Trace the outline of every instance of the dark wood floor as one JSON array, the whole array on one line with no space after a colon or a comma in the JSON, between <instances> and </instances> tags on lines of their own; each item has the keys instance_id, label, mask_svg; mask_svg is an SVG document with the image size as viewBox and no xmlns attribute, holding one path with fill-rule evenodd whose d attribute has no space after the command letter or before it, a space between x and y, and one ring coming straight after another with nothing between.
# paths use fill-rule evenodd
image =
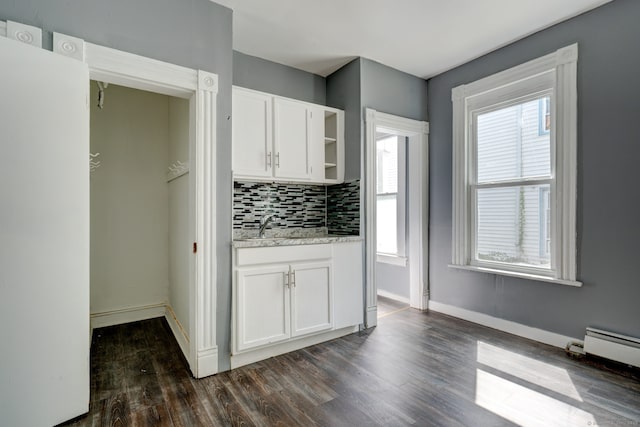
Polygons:
<instances>
[{"instance_id":1,"label":"dark wood floor","mask_svg":"<svg viewBox=\"0 0 640 427\"><path fill-rule=\"evenodd\" d=\"M193 380L165 321L157 319L95 330L92 347L91 401L89 414L73 421L71 425L208 426L214 425L349 426L377 425L466 426L538 425L543 426L634 426L640 424L640 382L638 371L599 365L599 361L570 359L561 350L439 314L405 309L380 318L378 327L364 333L351 335L200 380Z\"/></svg>"},{"instance_id":2,"label":"dark wood floor","mask_svg":"<svg viewBox=\"0 0 640 427\"><path fill-rule=\"evenodd\" d=\"M378 318L382 318L400 311L409 309L409 304L392 299L384 297L377 295L377 312Z\"/></svg>"}]
</instances>

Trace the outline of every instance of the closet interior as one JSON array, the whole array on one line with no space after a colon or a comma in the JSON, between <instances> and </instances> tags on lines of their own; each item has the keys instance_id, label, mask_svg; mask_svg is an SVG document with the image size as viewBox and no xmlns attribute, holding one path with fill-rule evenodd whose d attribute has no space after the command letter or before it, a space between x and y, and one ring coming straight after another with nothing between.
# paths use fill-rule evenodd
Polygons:
<instances>
[{"instance_id":1,"label":"closet interior","mask_svg":"<svg viewBox=\"0 0 640 427\"><path fill-rule=\"evenodd\" d=\"M91 175L90 180L90 307L92 318L92 328L165 315L183 351L187 356L190 331L190 282L191 242L189 223L189 100L108 84L91 81L90 128Z\"/></svg>"}]
</instances>

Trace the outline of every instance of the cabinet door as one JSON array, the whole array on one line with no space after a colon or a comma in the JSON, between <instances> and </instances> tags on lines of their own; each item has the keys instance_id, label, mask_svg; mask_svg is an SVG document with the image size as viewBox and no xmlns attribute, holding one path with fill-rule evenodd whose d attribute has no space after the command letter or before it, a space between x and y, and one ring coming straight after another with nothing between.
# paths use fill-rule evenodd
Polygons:
<instances>
[{"instance_id":1,"label":"cabinet door","mask_svg":"<svg viewBox=\"0 0 640 427\"><path fill-rule=\"evenodd\" d=\"M272 173L273 156L272 147L272 97L267 95L233 87L233 88L232 127L232 168L235 176L258 177L270 177Z\"/></svg>"},{"instance_id":2,"label":"cabinet door","mask_svg":"<svg viewBox=\"0 0 640 427\"><path fill-rule=\"evenodd\" d=\"M331 263L328 261L305 264L292 264L291 282L292 302L292 336L298 336L319 331L331 329L332 325L332 292Z\"/></svg>"},{"instance_id":3,"label":"cabinet door","mask_svg":"<svg viewBox=\"0 0 640 427\"><path fill-rule=\"evenodd\" d=\"M364 286L362 270L363 266L363 259L362 242L333 243L333 263L335 279L334 288L334 325L336 329L362 324L364 320L363 298Z\"/></svg>"},{"instance_id":4,"label":"cabinet door","mask_svg":"<svg viewBox=\"0 0 640 427\"><path fill-rule=\"evenodd\" d=\"M240 351L288 339L290 335L290 293L288 281L289 266L284 265L266 267L237 269L237 323L236 336L237 350Z\"/></svg>"},{"instance_id":5,"label":"cabinet door","mask_svg":"<svg viewBox=\"0 0 640 427\"><path fill-rule=\"evenodd\" d=\"M306 104L281 98L274 98L274 127L275 147L274 162L274 176L278 178L301 180L310 180L310 118L311 112Z\"/></svg>"}]
</instances>

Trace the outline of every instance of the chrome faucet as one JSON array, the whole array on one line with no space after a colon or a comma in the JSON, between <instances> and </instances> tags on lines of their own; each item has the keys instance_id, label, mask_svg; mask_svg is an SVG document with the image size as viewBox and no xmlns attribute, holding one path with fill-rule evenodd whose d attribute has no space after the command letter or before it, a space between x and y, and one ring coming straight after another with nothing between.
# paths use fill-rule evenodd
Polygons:
<instances>
[{"instance_id":1,"label":"chrome faucet","mask_svg":"<svg viewBox=\"0 0 640 427\"><path fill-rule=\"evenodd\" d=\"M264 238L264 235L265 229L269 223L273 221L277 218L275 214L265 214L260 220L260 226L258 236L260 238Z\"/></svg>"}]
</instances>

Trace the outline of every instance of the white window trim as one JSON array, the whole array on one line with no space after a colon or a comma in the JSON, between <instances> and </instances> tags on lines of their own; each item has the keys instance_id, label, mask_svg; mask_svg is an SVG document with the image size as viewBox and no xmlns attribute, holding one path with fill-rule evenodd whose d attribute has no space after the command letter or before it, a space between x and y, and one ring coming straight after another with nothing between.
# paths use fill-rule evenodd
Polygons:
<instances>
[{"instance_id":1,"label":"white window trim","mask_svg":"<svg viewBox=\"0 0 640 427\"><path fill-rule=\"evenodd\" d=\"M390 254L381 253L377 253L376 258L377 263L383 263L403 267L407 267L407 257Z\"/></svg>"},{"instance_id":2,"label":"white window trim","mask_svg":"<svg viewBox=\"0 0 640 427\"><path fill-rule=\"evenodd\" d=\"M577 186L577 75L578 45L573 44L539 58L468 84L452 88L453 114L453 204L452 267L489 273L513 276L573 286L582 286L576 279L576 208ZM506 102L520 95L524 85L530 93L552 89L553 93L552 106L551 152L552 174L552 227L551 232L553 248L550 271L539 271L529 268L521 268L480 265L472 260L473 228L471 223L473 206L470 193L472 158L470 138L470 114L474 106L487 105L488 100L494 104Z\"/></svg>"}]
</instances>

